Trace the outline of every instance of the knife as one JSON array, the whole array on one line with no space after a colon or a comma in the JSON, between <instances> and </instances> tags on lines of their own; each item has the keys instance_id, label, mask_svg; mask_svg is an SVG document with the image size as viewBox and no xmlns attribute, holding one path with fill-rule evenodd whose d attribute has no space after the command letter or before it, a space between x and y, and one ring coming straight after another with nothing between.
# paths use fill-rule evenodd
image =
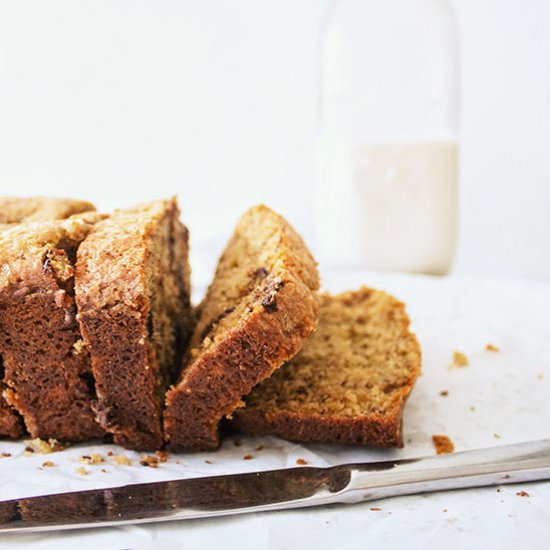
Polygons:
<instances>
[{"instance_id":1,"label":"knife","mask_svg":"<svg viewBox=\"0 0 550 550\"><path fill-rule=\"evenodd\" d=\"M301 508L338 503L355 503L403 495L550 479L550 439L430 457L358 464L345 464L327 468L307 467L129 485L106 489L81 491L5 501L0 501L0 533L19 533L37 531L73 529L171 521L296 508Z\"/></svg>"}]
</instances>

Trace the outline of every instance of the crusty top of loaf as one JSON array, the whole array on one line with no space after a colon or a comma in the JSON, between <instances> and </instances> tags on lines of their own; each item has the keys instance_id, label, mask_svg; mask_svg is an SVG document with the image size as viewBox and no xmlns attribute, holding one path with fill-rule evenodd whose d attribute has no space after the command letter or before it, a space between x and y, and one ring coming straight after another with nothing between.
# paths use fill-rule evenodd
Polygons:
<instances>
[{"instance_id":1,"label":"crusty top of loaf","mask_svg":"<svg viewBox=\"0 0 550 550\"><path fill-rule=\"evenodd\" d=\"M44 221L68 218L69 216L80 213L95 210L94 205L89 202L75 199L63 199L44 197L31 197L27 198L13 197L0 197L0 224L7 224L23 222L31 222Z\"/></svg>"},{"instance_id":2,"label":"crusty top of loaf","mask_svg":"<svg viewBox=\"0 0 550 550\"><path fill-rule=\"evenodd\" d=\"M78 245L90 232L92 225L84 220L77 218L72 218L67 220L19 224L0 232L0 292L13 286L47 284L52 281L51 277L52 271L58 280L69 280L73 275L72 262L67 262L67 251L75 251Z\"/></svg>"},{"instance_id":3,"label":"crusty top of loaf","mask_svg":"<svg viewBox=\"0 0 550 550\"><path fill-rule=\"evenodd\" d=\"M126 304L133 307L143 305L135 303L146 293L144 271L145 262L150 252L148 240L154 232L160 219L166 215L167 209L178 208L174 199L160 200L142 204L130 209L117 210L106 219L96 224L92 234L81 246L78 253L79 260L77 266L79 283L81 290L79 298L79 311L84 312L90 309L98 309Z\"/></svg>"}]
</instances>

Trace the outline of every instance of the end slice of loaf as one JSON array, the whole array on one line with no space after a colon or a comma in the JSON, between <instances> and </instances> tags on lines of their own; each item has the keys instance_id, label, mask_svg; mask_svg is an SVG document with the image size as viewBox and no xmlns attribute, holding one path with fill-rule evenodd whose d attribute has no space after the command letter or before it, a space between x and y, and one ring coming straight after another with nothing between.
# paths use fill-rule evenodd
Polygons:
<instances>
[{"instance_id":1,"label":"end slice of loaf","mask_svg":"<svg viewBox=\"0 0 550 550\"><path fill-rule=\"evenodd\" d=\"M104 429L113 434L115 442L128 448L148 450L161 448L163 441L161 419L165 392L181 360L181 354L192 328L190 300L190 269L188 263L188 231L179 221L179 211L176 201L172 199L152 202L130 209L117 211L107 219L98 223L78 251L76 275L76 296L79 312L78 318L84 339L90 351L98 401L97 417Z\"/></svg>"},{"instance_id":2,"label":"end slice of loaf","mask_svg":"<svg viewBox=\"0 0 550 550\"><path fill-rule=\"evenodd\" d=\"M79 218L60 221L24 223L0 232L0 352L2 356L5 386L3 394L7 404L20 414L30 435L36 437L78 441L102 435L103 431L96 422L91 405L95 396L89 361L75 318L76 310L74 295L74 264L77 248L92 228L92 224ZM19 435L8 430L7 435Z\"/></svg>"},{"instance_id":3,"label":"end slice of loaf","mask_svg":"<svg viewBox=\"0 0 550 550\"><path fill-rule=\"evenodd\" d=\"M353 292L348 292L335 296L324 295L320 307L318 328L297 356L259 385L246 398L246 406L235 413L232 423L235 428L248 433L276 435L293 441L346 443L385 447L399 447L403 446L402 425L402 413L405 402L420 372L421 360L420 348L415 336L409 330L409 319L402 303L383 292L366 288Z\"/></svg>"},{"instance_id":4,"label":"end slice of loaf","mask_svg":"<svg viewBox=\"0 0 550 550\"><path fill-rule=\"evenodd\" d=\"M165 437L171 450L195 450L214 449L219 445L218 424L223 417L230 415L242 404L241 398L256 385L298 352L316 325L318 274L315 262L302 240L290 225L280 216L265 206L257 206L244 213L219 261L214 278L199 309L197 323L179 380L167 393L164 419Z\"/></svg>"},{"instance_id":5,"label":"end slice of loaf","mask_svg":"<svg viewBox=\"0 0 550 550\"><path fill-rule=\"evenodd\" d=\"M94 205L86 201L74 199L62 199L46 197L31 197L27 198L15 197L0 197L0 225L27 222L49 221L65 219L73 215L95 210Z\"/></svg>"}]
</instances>

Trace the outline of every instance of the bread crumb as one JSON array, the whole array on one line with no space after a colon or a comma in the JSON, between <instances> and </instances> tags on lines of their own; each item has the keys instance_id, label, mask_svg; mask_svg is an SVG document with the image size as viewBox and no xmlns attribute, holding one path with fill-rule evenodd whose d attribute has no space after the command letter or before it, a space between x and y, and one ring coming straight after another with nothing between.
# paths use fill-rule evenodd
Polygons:
<instances>
[{"instance_id":1,"label":"bread crumb","mask_svg":"<svg viewBox=\"0 0 550 550\"><path fill-rule=\"evenodd\" d=\"M254 458L253 455L249 454L247 454L243 456L243 459L246 460L250 460Z\"/></svg>"},{"instance_id":2,"label":"bread crumb","mask_svg":"<svg viewBox=\"0 0 550 550\"><path fill-rule=\"evenodd\" d=\"M448 512L448 509L446 508L442 510L445 514L446 513Z\"/></svg>"},{"instance_id":3,"label":"bread crumb","mask_svg":"<svg viewBox=\"0 0 550 550\"><path fill-rule=\"evenodd\" d=\"M538 381L539 380L543 380L544 376L543 373L539 373L537 376Z\"/></svg>"},{"instance_id":4,"label":"bread crumb","mask_svg":"<svg viewBox=\"0 0 550 550\"><path fill-rule=\"evenodd\" d=\"M140 465L153 468L158 468L159 464L159 458L156 456L151 455L147 455L142 457L139 461Z\"/></svg>"},{"instance_id":5,"label":"bread crumb","mask_svg":"<svg viewBox=\"0 0 550 550\"><path fill-rule=\"evenodd\" d=\"M159 462L163 463L167 461L168 459L169 454L165 451L158 450L160 451L156 451L155 453L159 460Z\"/></svg>"},{"instance_id":6,"label":"bread crumb","mask_svg":"<svg viewBox=\"0 0 550 550\"><path fill-rule=\"evenodd\" d=\"M491 352L499 352L500 350L500 348L496 346L491 343L489 343L485 346L485 350Z\"/></svg>"},{"instance_id":7,"label":"bread crumb","mask_svg":"<svg viewBox=\"0 0 550 550\"><path fill-rule=\"evenodd\" d=\"M207 464L213 464L213 462L209 460L206 459L204 462Z\"/></svg>"},{"instance_id":8,"label":"bread crumb","mask_svg":"<svg viewBox=\"0 0 550 550\"><path fill-rule=\"evenodd\" d=\"M297 464L300 465L304 465L308 464L308 461L302 458L298 458L296 461Z\"/></svg>"},{"instance_id":9,"label":"bread crumb","mask_svg":"<svg viewBox=\"0 0 550 550\"><path fill-rule=\"evenodd\" d=\"M123 465L131 465L132 463L130 459L125 455L113 455L113 460L116 464Z\"/></svg>"},{"instance_id":10,"label":"bread crumb","mask_svg":"<svg viewBox=\"0 0 550 550\"><path fill-rule=\"evenodd\" d=\"M81 355L85 353L87 353L87 348L86 344L83 339L78 339L73 345L71 350L71 354L74 355Z\"/></svg>"},{"instance_id":11,"label":"bread crumb","mask_svg":"<svg viewBox=\"0 0 550 550\"><path fill-rule=\"evenodd\" d=\"M105 462L105 460L101 454L102 453L93 453L90 455L85 455L81 456L79 460L87 464L96 465Z\"/></svg>"},{"instance_id":12,"label":"bread crumb","mask_svg":"<svg viewBox=\"0 0 550 550\"><path fill-rule=\"evenodd\" d=\"M107 456L112 457L114 455L113 451L108 451L107 454Z\"/></svg>"},{"instance_id":13,"label":"bread crumb","mask_svg":"<svg viewBox=\"0 0 550 550\"><path fill-rule=\"evenodd\" d=\"M47 468L55 467L56 466L54 462L50 461L46 461L42 463L42 467Z\"/></svg>"},{"instance_id":14,"label":"bread crumb","mask_svg":"<svg viewBox=\"0 0 550 550\"><path fill-rule=\"evenodd\" d=\"M501 436L497 433L494 433L493 435L496 439L500 439Z\"/></svg>"},{"instance_id":15,"label":"bread crumb","mask_svg":"<svg viewBox=\"0 0 550 550\"><path fill-rule=\"evenodd\" d=\"M443 454L448 454L454 452L454 446L452 442L448 436L444 435L433 435L432 438L435 449L438 455Z\"/></svg>"},{"instance_id":16,"label":"bread crumb","mask_svg":"<svg viewBox=\"0 0 550 550\"><path fill-rule=\"evenodd\" d=\"M370 510L373 511L382 511L382 509L378 507L371 507Z\"/></svg>"},{"instance_id":17,"label":"bread crumb","mask_svg":"<svg viewBox=\"0 0 550 550\"><path fill-rule=\"evenodd\" d=\"M257 446L256 446L255 450L257 451L261 451L265 449L265 445L259 445Z\"/></svg>"},{"instance_id":18,"label":"bread crumb","mask_svg":"<svg viewBox=\"0 0 550 550\"><path fill-rule=\"evenodd\" d=\"M472 405L472 406L469 407L469 410L473 412L477 411L476 410L476 407Z\"/></svg>"},{"instance_id":19,"label":"bread crumb","mask_svg":"<svg viewBox=\"0 0 550 550\"><path fill-rule=\"evenodd\" d=\"M243 444L242 443L240 439L235 439L233 442L234 446L239 447Z\"/></svg>"},{"instance_id":20,"label":"bread crumb","mask_svg":"<svg viewBox=\"0 0 550 550\"><path fill-rule=\"evenodd\" d=\"M82 476L89 475L89 473L84 467L80 467L76 469L75 468L75 472Z\"/></svg>"},{"instance_id":21,"label":"bread crumb","mask_svg":"<svg viewBox=\"0 0 550 550\"><path fill-rule=\"evenodd\" d=\"M108 473L108 470L104 468L103 467L100 471L103 473Z\"/></svg>"},{"instance_id":22,"label":"bread crumb","mask_svg":"<svg viewBox=\"0 0 550 550\"><path fill-rule=\"evenodd\" d=\"M449 394L448 390L444 390L439 392L439 395L443 397L447 397Z\"/></svg>"},{"instance_id":23,"label":"bread crumb","mask_svg":"<svg viewBox=\"0 0 550 550\"><path fill-rule=\"evenodd\" d=\"M2 452L1 455L2 457L7 458L12 456L11 453L7 452Z\"/></svg>"},{"instance_id":24,"label":"bread crumb","mask_svg":"<svg viewBox=\"0 0 550 550\"><path fill-rule=\"evenodd\" d=\"M529 493L523 490L521 491L516 492L516 495L522 497L528 497L530 496Z\"/></svg>"},{"instance_id":25,"label":"bread crumb","mask_svg":"<svg viewBox=\"0 0 550 550\"><path fill-rule=\"evenodd\" d=\"M454 351L453 356L453 362L452 366L459 367L466 367L469 365L469 361L467 356L463 353L459 351Z\"/></svg>"},{"instance_id":26,"label":"bread crumb","mask_svg":"<svg viewBox=\"0 0 550 550\"><path fill-rule=\"evenodd\" d=\"M62 451L65 447L58 441L54 439L43 440L39 438L34 439L25 441L26 446L25 449L25 454L28 456L33 453L48 454L55 452Z\"/></svg>"}]
</instances>

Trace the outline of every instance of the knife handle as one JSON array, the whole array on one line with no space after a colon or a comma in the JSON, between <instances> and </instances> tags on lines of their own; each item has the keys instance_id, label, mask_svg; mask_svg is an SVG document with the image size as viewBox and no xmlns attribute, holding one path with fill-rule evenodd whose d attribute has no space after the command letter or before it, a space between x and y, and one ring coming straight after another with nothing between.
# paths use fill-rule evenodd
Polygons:
<instances>
[{"instance_id":1,"label":"knife handle","mask_svg":"<svg viewBox=\"0 0 550 550\"><path fill-rule=\"evenodd\" d=\"M352 502L428 492L533 481L550 479L550 439L535 441L417 459L397 461L388 467L381 469L376 463L350 466L351 479L339 501Z\"/></svg>"}]
</instances>

